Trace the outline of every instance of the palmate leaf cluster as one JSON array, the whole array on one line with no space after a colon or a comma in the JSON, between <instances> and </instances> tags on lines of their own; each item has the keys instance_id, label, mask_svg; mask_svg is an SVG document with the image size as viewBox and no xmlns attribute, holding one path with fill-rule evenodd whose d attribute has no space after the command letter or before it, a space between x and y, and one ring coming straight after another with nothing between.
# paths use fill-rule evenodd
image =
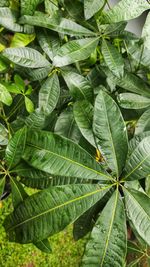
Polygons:
<instances>
[{"instance_id":1,"label":"palmate leaf cluster","mask_svg":"<svg viewBox=\"0 0 150 267\"><path fill-rule=\"evenodd\" d=\"M11 193L14 209L13 213L7 216L4 225L10 241L22 243L32 243L44 252L51 253L48 237L62 230L70 223L74 224L73 235L76 240L90 233L81 264L82 267L134 266L144 257L149 261L148 250L150 243L150 184L149 180L150 170L150 18L148 13L141 37L127 31L126 26L128 21L137 17L150 8L149 2L145 0L121 0L115 7L111 8L108 1L102 0L87 0L81 1L57 0L21 0L20 3L15 1L3 0L0 6L0 23L1 27L0 46L0 71L1 75L0 88L0 193L2 200ZM139 252L139 257L133 262L128 264L126 257L128 251ZM138 243L134 243L127 240L127 228L132 229ZM23 185L38 189L38 193L28 196Z\"/></svg>"}]
</instances>

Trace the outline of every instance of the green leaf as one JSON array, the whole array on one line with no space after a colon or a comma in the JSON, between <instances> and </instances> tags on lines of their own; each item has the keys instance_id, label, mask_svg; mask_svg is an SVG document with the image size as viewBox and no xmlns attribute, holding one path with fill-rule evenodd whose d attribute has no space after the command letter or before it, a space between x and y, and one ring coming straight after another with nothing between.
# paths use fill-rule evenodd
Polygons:
<instances>
[{"instance_id":1,"label":"green leaf","mask_svg":"<svg viewBox=\"0 0 150 267\"><path fill-rule=\"evenodd\" d=\"M149 109L145 111L139 119L136 125L135 130L135 134L139 134L143 132L150 131L150 109Z\"/></svg>"},{"instance_id":2,"label":"green leaf","mask_svg":"<svg viewBox=\"0 0 150 267\"><path fill-rule=\"evenodd\" d=\"M11 9L6 7L2 7L1 9L0 7L0 25L7 29L8 29L15 32L22 32L23 30L23 26L22 26L17 23L16 24L16 19L14 14Z\"/></svg>"},{"instance_id":3,"label":"green leaf","mask_svg":"<svg viewBox=\"0 0 150 267\"><path fill-rule=\"evenodd\" d=\"M2 84L0 84L0 101L7 105L8 106L10 106L12 103L12 98L6 87Z\"/></svg>"},{"instance_id":4,"label":"green leaf","mask_svg":"<svg viewBox=\"0 0 150 267\"><path fill-rule=\"evenodd\" d=\"M142 13L150 8L150 5L148 1L144 0L122 0L111 9L105 14L104 18L105 24L107 20L109 23L122 21L127 21L135 18L141 15Z\"/></svg>"},{"instance_id":5,"label":"green leaf","mask_svg":"<svg viewBox=\"0 0 150 267\"><path fill-rule=\"evenodd\" d=\"M148 136L143 139L135 149L131 155L127 160L124 172L124 180L132 180L141 179L147 176L150 172L150 136Z\"/></svg>"},{"instance_id":6,"label":"green leaf","mask_svg":"<svg viewBox=\"0 0 150 267\"><path fill-rule=\"evenodd\" d=\"M4 176L1 180L0 178L0 200L1 198L2 193L3 194L5 183L5 178Z\"/></svg>"},{"instance_id":7,"label":"green leaf","mask_svg":"<svg viewBox=\"0 0 150 267\"><path fill-rule=\"evenodd\" d=\"M21 178L21 182L27 186L30 187L34 188L43 189L49 187L50 185L54 185L52 183L52 179L51 175L45 172L44 172L32 167L26 163L21 161L16 167L12 169L12 172L16 174Z\"/></svg>"},{"instance_id":8,"label":"green leaf","mask_svg":"<svg viewBox=\"0 0 150 267\"><path fill-rule=\"evenodd\" d=\"M63 70L62 73L64 79L69 89L71 94L75 100L80 100L85 99L90 101L88 102L92 102L93 100L93 89L90 83L87 78L86 78L79 74L73 71L69 70Z\"/></svg>"},{"instance_id":9,"label":"green leaf","mask_svg":"<svg viewBox=\"0 0 150 267\"><path fill-rule=\"evenodd\" d=\"M14 75L14 80L16 85L18 88L20 92L24 92L25 90L25 83L23 79L21 78L22 77L17 74Z\"/></svg>"},{"instance_id":10,"label":"green leaf","mask_svg":"<svg viewBox=\"0 0 150 267\"><path fill-rule=\"evenodd\" d=\"M102 267L111 266L113 261L113 266L122 267L125 260L126 252L126 241L127 237L126 230L126 221L123 203L119 195L118 189L116 190L110 199L101 213L92 232L89 240L86 246L84 257L83 257L81 266L84 267L90 266L95 267Z\"/></svg>"},{"instance_id":11,"label":"green leaf","mask_svg":"<svg viewBox=\"0 0 150 267\"><path fill-rule=\"evenodd\" d=\"M28 131L27 143L26 148L24 152L23 159L29 163L30 165L53 175L57 175L69 177L74 177L87 179L106 180L112 179L104 170L103 167L94 160L86 151L76 144L70 140L59 136L49 132L43 131Z\"/></svg>"},{"instance_id":12,"label":"green leaf","mask_svg":"<svg viewBox=\"0 0 150 267\"><path fill-rule=\"evenodd\" d=\"M150 106L150 98L149 98L135 94L131 93L121 93L123 94L119 94L117 98L118 101L120 106L126 109L142 109L147 107Z\"/></svg>"},{"instance_id":13,"label":"green leaf","mask_svg":"<svg viewBox=\"0 0 150 267\"><path fill-rule=\"evenodd\" d=\"M42 240L38 242L37 241L34 245L38 248L43 252L48 253L48 254L52 252L52 250L48 239L43 239L45 240Z\"/></svg>"},{"instance_id":14,"label":"green leaf","mask_svg":"<svg viewBox=\"0 0 150 267\"><path fill-rule=\"evenodd\" d=\"M46 29L41 31L38 28L37 35L38 41L40 45L43 50L48 56L52 61L55 55L56 55L57 51L60 47L60 43L59 38L57 34L51 31L46 31Z\"/></svg>"},{"instance_id":15,"label":"green leaf","mask_svg":"<svg viewBox=\"0 0 150 267\"><path fill-rule=\"evenodd\" d=\"M97 38L87 38L76 40L70 41L62 46L57 52L57 54L54 58L53 62L54 66L59 67L65 66L79 61L87 59L95 49L97 46L99 41L99 37Z\"/></svg>"},{"instance_id":16,"label":"green leaf","mask_svg":"<svg viewBox=\"0 0 150 267\"><path fill-rule=\"evenodd\" d=\"M73 229L73 235L75 240L78 240L84 237L87 233L91 231L97 219L98 215L102 210L106 204L108 200L111 196L113 192L113 188L111 188L97 203L84 213L74 222Z\"/></svg>"},{"instance_id":17,"label":"green leaf","mask_svg":"<svg viewBox=\"0 0 150 267\"><path fill-rule=\"evenodd\" d=\"M17 64L24 67L33 68L37 68L46 67L50 65L50 64L38 51L28 47L20 47L18 48L8 48L4 50L2 54L7 58L16 64Z\"/></svg>"},{"instance_id":18,"label":"green leaf","mask_svg":"<svg viewBox=\"0 0 150 267\"><path fill-rule=\"evenodd\" d=\"M89 19L103 7L105 3L105 0L84 0L84 11L85 19L89 20L87 19Z\"/></svg>"},{"instance_id":19,"label":"green leaf","mask_svg":"<svg viewBox=\"0 0 150 267\"><path fill-rule=\"evenodd\" d=\"M14 47L14 48L18 47L22 47L26 46L30 43L35 39L35 34L27 34L19 33L15 33L11 41L10 46L10 47Z\"/></svg>"},{"instance_id":20,"label":"green leaf","mask_svg":"<svg viewBox=\"0 0 150 267\"><path fill-rule=\"evenodd\" d=\"M51 187L35 194L26 199L16 208L14 212L7 217L4 223L5 228L8 234L11 241L16 241L20 243L24 243L35 242L39 241L62 230L69 224L76 220L79 216L95 204L108 190L112 186L105 187L103 188L97 185L66 185L68 186Z\"/></svg>"},{"instance_id":21,"label":"green leaf","mask_svg":"<svg viewBox=\"0 0 150 267\"><path fill-rule=\"evenodd\" d=\"M41 129L45 127L46 123L46 115L38 109L37 108L34 112L30 113L30 114L25 120L25 124L28 128L35 129Z\"/></svg>"},{"instance_id":22,"label":"green leaf","mask_svg":"<svg viewBox=\"0 0 150 267\"><path fill-rule=\"evenodd\" d=\"M148 136L150 136L150 131L145 131L147 132L143 132L139 134L134 136L129 142L128 153L128 155L131 155L132 153L143 139Z\"/></svg>"},{"instance_id":23,"label":"green leaf","mask_svg":"<svg viewBox=\"0 0 150 267\"><path fill-rule=\"evenodd\" d=\"M32 101L31 102L31 98L30 100L26 95L25 97L25 102L26 110L30 113L32 113L34 110L34 105Z\"/></svg>"},{"instance_id":24,"label":"green leaf","mask_svg":"<svg viewBox=\"0 0 150 267\"><path fill-rule=\"evenodd\" d=\"M11 177L10 181L11 183L12 200L14 208L15 208L28 197L28 195L25 191L23 187L15 178ZM51 251L51 248L48 240L46 239L41 241L40 241L34 244L37 247L42 251L48 253L52 252Z\"/></svg>"},{"instance_id":25,"label":"green leaf","mask_svg":"<svg viewBox=\"0 0 150 267\"><path fill-rule=\"evenodd\" d=\"M8 131L7 130L4 126L4 125L0 123L0 145L7 145L8 143Z\"/></svg>"},{"instance_id":26,"label":"green leaf","mask_svg":"<svg viewBox=\"0 0 150 267\"><path fill-rule=\"evenodd\" d=\"M59 116L55 125L55 127L54 132L59 135L63 136L69 139L73 140L73 141L78 143L81 137L81 135L74 118L73 112L70 110L64 110Z\"/></svg>"},{"instance_id":27,"label":"green leaf","mask_svg":"<svg viewBox=\"0 0 150 267\"><path fill-rule=\"evenodd\" d=\"M148 13L145 24L144 25L142 33L142 36L144 40L144 47L148 48L149 50L150 48L150 13Z\"/></svg>"},{"instance_id":28,"label":"green leaf","mask_svg":"<svg viewBox=\"0 0 150 267\"><path fill-rule=\"evenodd\" d=\"M28 68L20 67L22 72L28 77L29 77L30 81L34 81L41 80L47 77L50 72L52 68L52 67L50 64L49 66L41 68L33 69Z\"/></svg>"},{"instance_id":29,"label":"green leaf","mask_svg":"<svg viewBox=\"0 0 150 267\"><path fill-rule=\"evenodd\" d=\"M125 203L127 211L127 215L129 219L132 223L137 232L144 241L149 245L150 245L150 208L149 210L150 202L150 198L144 193L137 191L133 189L132 190L126 189L124 187Z\"/></svg>"},{"instance_id":30,"label":"green leaf","mask_svg":"<svg viewBox=\"0 0 150 267\"><path fill-rule=\"evenodd\" d=\"M95 135L98 139L98 144L104 156L107 160L107 162L111 170L114 171L118 178L121 173L125 163L128 149L128 143L126 126L119 108L115 102L108 94L101 90L100 91L95 102L94 113L93 124L93 128Z\"/></svg>"},{"instance_id":31,"label":"green leaf","mask_svg":"<svg viewBox=\"0 0 150 267\"><path fill-rule=\"evenodd\" d=\"M5 7L9 6L9 0L1 0L0 5L0 7Z\"/></svg>"},{"instance_id":32,"label":"green leaf","mask_svg":"<svg viewBox=\"0 0 150 267\"><path fill-rule=\"evenodd\" d=\"M15 166L19 162L24 151L26 140L26 132L27 130L25 126L24 128L22 128L16 132L9 142L6 149L6 158L7 164L9 167L9 169Z\"/></svg>"},{"instance_id":33,"label":"green leaf","mask_svg":"<svg viewBox=\"0 0 150 267\"><path fill-rule=\"evenodd\" d=\"M138 76L135 75L130 72L125 71L124 76L123 78L118 78L109 71L103 67L103 70L107 77L108 75L111 81L111 82L115 82L118 86L126 90L143 96L150 97L150 92L149 85L142 79Z\"/></svg>"},{"instance_id":34,"label":"green leaf","mask_svg":"<svg viewBox=\"0 0 150 267\"><path fill-rule=\"evenodd\" d=\"M47 115L51 113L53 111L57 104L59 98L60 92L60 87L58 77L56 73L52 73L50 77L49 76L42 86L39 92L39 109Z\"/></svg>"},{"instance_id":35,"label":"green leaf","mask_svg":"<svg viewBox=\"0 0 150 267\"><path fill-rule=\"evenodd\" d=\"M86 100L82 100L84 101L79 101L74 104L74 110L73 108L74 113L74 117L77 124L82 134L87 141L92 145L97 148L97 141L98 141L94 135L92 127L93 117L93 108L92 104L91 104Z\"/></svg>"},{"instance_id":36,"label":"green leaf","mask_svg":"<svg viewBox=\"0 0 150 267\"><path fill-rule=\"evenodd\" d=\"M103 39L101 48L102 54L104 58L106 64L110 70L111 72L112 70L113 74L119 78L123 77L124 73L124 63L123 59L121 55L115 46L111 44L107 41L104 39Z\"/></svg>"},{"instance_id":37,"label":"green leaf","mask_svg":"<svg viewBox=\"0 0 150 267\"><path fill-rule=\"evenodd\" d=\"M0 73L6 70L7 68L7 64L5 64L5 63L0 57Z\"/></svg>"},{"instance_id":38,"label":"green leaf","mask_svg":"<svg viewBox=\"0 0 150 267\"><path fill-rule=\"evenodd\" d=\"M23 187L15 178L11 177L10 182L11 186L12 200L14 208L15 208L28 197L28 195L25 191Z\"/></svg>"},{"instance_id":39,"label":"green leaf","mask_svg":"<svg viewBox=\"0 0 150 267\"><path fill-rule=\"evenodd\" d=\"M76 36L94 36L97 34L80 25L69 19L63 18L59 16L59 17L57 16L50 18L44 14L40 16L33 15L35 16L24 16L20 18L20 23L23 24L27 24L41 27L50 29L51 30L61 33Z\"/></svg>"},{"instance_id":40,"label":"green leaf","mask_svg":"<svg viewBox=\"0 0 150 267\"><path fill-rule=\"evenodd\" d=\"M43 2L43 0L21 0L21 15L30 15L34 14L34 12L36 9L37 5Z\"/></svg>"}]
</instances>

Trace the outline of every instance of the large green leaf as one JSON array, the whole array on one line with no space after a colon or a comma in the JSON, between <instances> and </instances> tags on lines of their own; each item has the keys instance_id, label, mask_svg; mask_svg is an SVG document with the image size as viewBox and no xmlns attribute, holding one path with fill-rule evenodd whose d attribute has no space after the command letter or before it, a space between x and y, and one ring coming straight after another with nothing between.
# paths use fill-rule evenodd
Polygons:
<instances>
[{"instance_id":1,"label":"large green leaf","mask_svg":"<svg viewBox=\"0 0 150 267\"><path fill-rule=\"evenodd\" d=\"M108 76L111 82L111 83L115 83L120 87L130 92L131 92L144 96L150 97L150 92L149 85L142 79L140 77L135 75L130 72L125 71L124 76L122 78L118 78L109 71L104 66L102 69L104 72L106 76Z\"/></svg>"},{"instance_id":2,"label":"large green leaf","mask_svg":"<svg viewBox=\"0 0 150 267\"><path fill-rule=\"evenodd\" d=\"M6 230L9 235L9 240L16 241L22 243L36 242L46 238L62 230L69 224L74 221L83 213L91 207L108 191L111 186L108 186L103 188L98 185L66 185L68 186L52 187L37 193L33 195L28 198L16 208L14 212L6 218L4 225Z\"/></svg>"},{"instance_id":3,"label":"large green leaf","mask_svg":"<svg viewBox=\"0 0 150 267\"><path fill-rule=\"evenodd\" d=\"M7 130L4 126L4 125L0 123L0 145L7 145L8 143L8 131Z\"/></svg>"},{"instance_id":4,"label":"large green leaf","mask_svg":"<svg viewBox=\"0 0 150 267\"><path fill-rule=\"evenodd\" d=\"M149 210L150 204L150 198L144 193L137 191L133 189L124 189L125 199L125 206L126 204L127 214L129 219L132 223L137 232L144 241L150 246L150 208Z\"/></svg>"},{"instance_id":5,"label":"large green leaf","mask_svg":"<svg viewBox=\"0 0 150 267\"><path fill-rule=\"evenodd\" d=\"M15 208L28 197L28 195L25 191L23 187L15 178L11 177L10 181L11 183L12 200L14 208ZM37 247L42 251L48 253L52 252L51 251L51 248L48 240L46 239L41 241L40 241L34 244Z\"/></svg>"},{"instance_id":6,"label":"large green leaf","mask_svg":"<svg viewBox=\"0 0 150 267\"><path fill-rule=\"evenodd\" d=\"M37 5L44 1L45 0L21 0L21 15L30 15L34 14L35 8L36 10Z\"/></svg>"},{"instance_id":7,"label":"large green leaf","mask_svg":"<svg viewBox=\"0 0 150 267\"><path fill-rule=\"evenodd\" d=\"M56 54L58 49L59 49L60 45L59 37L58 37L57 33L55 33L51 31L46 31L46 29L41 31L38 29L37 31L37 35L38 41L40 45L43 50L48 56L52 61L53 59Z\"/></svg>"},{"instance_id":8,"label":"large green leaf","mask_svg":"<svg viewBox=\"0 0 150 267\"><path fill-rule=\"evenodd\" d=\"M6 87L2 84L0 84L0 102L2 102L8 106L10 106L12 103L12 98Z\"/></svg>"},{"instance_id":9,"label":"large green leaf","mask_svg":"<svg viewBox=\"0 0 150 267\"><path fill-rule=\"evenodd\" d=\"M144 0L122 0L105 14L104 19L105 17L105 23L106 21L110 23L114 22L125 21L127 21L133 19L141 15L142 13L150 8L150 5L148 1Z\"/></svg>"},{"instance_id":10,"label":"large green leaf","mask_svg":"<svg viewBox=\"0 0 150 267\"><path fill-rule=\"evenodd\" d=\"M135 149L139 144L145 137L150 136L150 131L145 131L147 132L141 132L140 134L136 135L129 141L128 153L129 157Z\"/></svg>"},{"instance_id":11,"label":"large green leaf","mask_svg":"<svg viewBox=\"0 0 150 267\"><path fill-rule=\"evenodd\" d=\"M119 195L118 189L116 190L110 199L101 213L99 218L96 223L95 227L94 227L89 240L86 246L84 257L83 257L81 266L84 267L92 266L93 267L103 267L112 266L113 261L113 266L118 267L122 267L125 261L126 251L126 238L127 240L126 231L126 221L123 203Z\"/></svg>"},{"instance_id":12,"label":"large green leaf","mask_svg":"<svg viewBox=\"0 0 150 267\"><path fill-rule=\"evenodd\" d=\"M98 144L104 156L107 160L107 162L111 170L114 171L118 178L121 173L125 163L128 147L128 143L126 126L119 108L115 102L108 94L101 90L100 91L95 102L94 113L93 124L93 128L95 135L98 139Z\"/></svg>"},{"instance_id":13,"label":"large green leaf","mask_svg":"<svg viewBox=\"0 0 150 267\"><path fill-rule=\"evenodd\" d=\"M142 33L142 37L144 38L144 46L149 49L150 49L150 13L148 13L145 24L144 25Z\"/></svg>"},{"instance_id":14,"label":"large green leaf","mask_svg":"<svg viewBox=\"0 0 150 267\"><path fill-rule=\"evenodd\" d=\"M104 58L106 64L110 70L111 72L112 70L113 74L119 78L123 77L124 73L124 63L123 59L121 55L115 46L111 44L107 41L104 39L103 39L101 48L102 54Z\"/></svg>"},{"instance_id":15,"label":"large green leaf","mask_svg":"<svg viewBox=\"0 0 150 267\"><path fill-rule=\"evenodd\" d=\"M23 157L30 165L53 175L57 175L69 177L74 177L88 179L105 180L109 180L111 177L104 171L103 167L94 160L86 151L76 144L70 140L49 132L43 131L29 131L28 134L26 148Z\"/></svg>"},{"instance_id":16,"label":"large green leaf","mask_svg":"<svg viewBox=\"0 0 150 267\"><path fill-rule=\"evenodd\" d=\"M87 38L70 41L62 46L57 52L57 54L54 58L53 64L57 67L60 67L68 65L79 61L87 59L95 49L97 46L99 41L99 37L95 38Z\"/></svg>"},{"instance_id":17,"label":"large green leaf","mask_svg":"<svg viewBox=\"0 0 150 267\"><path fill-rule=\"evenodd\" d=\"M136 125L135 130L135 134L139 134L143 132L148 131L150 130L150 109L149 109L145 111L139 119Z\"/></svg>"},{"instance_id":18,"label":"large green leaf","mask_svg":"<svg viewBox=\"0 0 150 267\"><path fill-rule=\"evenodd\" d=\"M92 104L91 104L86 100L82 100L84 101L79 101L74 104L74 117L77 124L82 134L87 141L95 147L97 148L98 147L97 142L98 141L94 135L92 127L93 119L93 108Z\"/></svg>"},{"instance_id":19,"label":"large green leaf","mask_svg":"<svg viewBox=\"0 0 150 267\"><path fill-rule=\"evenodd\" d=\"M58 77L56 73L52 73L47 79L42 86L39 92L39 109L47 115L51 113L53 111L57 104L59 98L60 92L60 87Z\"/></svg>"},{"instance_id":20,"label":"large green leaf","mask_svg":"<svg viewBox=\"0 0 150 267\"><path fill-rule=\"evenodd\" d=\"M85 19L89 20L87 19L89 19L102 8L105 3L105 0L84 0L84 11Z\"/></svg>"},{"instance_id":21,"label":"large green leaf","mask_svg":"<svg viewBox=\"0 0 150 267\"><path fill-rule=\"evenodd\" d=\"M21 183L25 184L27 186L32 188L43 189L47 188L50 186L55 186L69 184L78 184L84 182L84 183L86 182L85 179L81 179L69 177L53 176L45 172L44 172L32 167L26 163L25 162L21 162L11 171L14 173L18 175L21 179Z\"/></svg>"},{"instance_id":22,"label":"large green leaf","mask_svg":"<svg viewBox=\"0 0 150 267\"><path fill-rule=\"evenodd\" d=\"M45 58L45 57L36 50L28 47L21 47L17 48L8 48L3 51L3 55L13 62L21 66L31 68L40 68L49 66L50 64Z\"/></svg>"},{"instance_id":23,"label":"large green leaf","mask_svg":"<svg viewBox=\"0 0 150 267\"><path fill-rule=\"evenodd\" d=\"M59 16L51 18L50 18L44 14L43 15L37 16L26 16L26 15L20 18L20 23L24 24L28 23L27 24L41 27L50 29L57 32L70 35L79 36L94 36L97 34L80 25L69 19L63 18Z\"/></svg>"},{"instance_id":24,"label":"large green leaf","mask_svg":"<svg viewBox=\"0 0 150 267\"><path fill-rule=\"evenodd\" d=\"M124 180L132 180L141 179L147 176L150 172L150 136L148 136L143 139L136 148L128 159L126 163L125 169L124 172Z\"/></svg>"},{"instance_id":25,"label":"large green leaf","mask_svg":"<svg viewBox=\"0 0 150 267\"><path fill-rule=\"evenodd\" d=\"M90 101L88 102L92 102L93 100L93 89L89 81L83 76L71 70L63 70L62 73L64 79L69 89L71 94L75 100L80 100L85 99Z\"/></svg>"},{"instance_id":26,"label":"large green leaf","mask_svg":"<svg viewBox=\"0 0 150 267\"><path fill-rule=\"evenodd\" d=\"M72 110L66 110L62 112L58 118L56 123L55 126L54 132L59 135L66 137L78 143L80 139L81 135L77 125L75 121L75 119Z\"/></svg>"},{"instance_id":27,"label":"large green leaf","mask_svg":"<svg viewBox=\"0 0 150 267\"><path fill-rule=\"evenodd\" d=\"M27 130L25 126L24 128L22 128L16 132L9 142L6 149L6 160L9 167L10 168L14 167L19 162L24 151L26 140L26 134Z\"/></svg>"},{"instance_id":28,"label":"large green leaf","mask_svg":"<svg viewBox=\"0 0 150 267\"><path fill-rule=\"evenodd\" d=\"M150 106L150 98L149 98L139 95L131 93L121 93L123 94L119 94L117 100L118 98L119 105L124 108L129 109L140 109L145 108L149 106Z\"/></svg>"},{"instance_id":29,"label":"large green leaf","mask_svg":"<svg viewBox=\"0 0 150 267\"><path fill-rule=\"evenodd\" d=\"M15 32L22 32L23 30L23 26L22 26L17 23L16 24L16 19L13 12L12 12L10 8L6 7L2 7L1 9L0 7L0 25L6 28L7 29L8 29Z\"/></svg>"}]
</instances>

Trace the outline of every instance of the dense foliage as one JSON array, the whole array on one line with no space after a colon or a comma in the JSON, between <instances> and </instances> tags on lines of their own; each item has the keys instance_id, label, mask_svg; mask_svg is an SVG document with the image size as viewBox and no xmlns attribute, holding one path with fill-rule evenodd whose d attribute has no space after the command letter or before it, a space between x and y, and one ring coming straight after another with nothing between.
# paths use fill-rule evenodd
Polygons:
<instances>
[{"instance_id":1,"label":"dense foliage","mask_svg":"<svg viewBox=\"0 0 150 267\"><path fill-rule=\"evenodd\" d=\"M107 0L78 0L74 1L68 0L31 0L11 1L3 0L0 5L0 20L1 28L0 47L1 51L0 60L1 81L0 86L0 146L1 150L0 179L0 194L2 200L11 193L14 210L5 220L4 226L10 240L23 244L32 243L44 252L51 253L48 237L62 230L70 223L74 223L73 235L76 241L91 231L82 261L81 267L135 266L144 256L149 260L148 251L150 244L150 183L149 179L150 163L150 17L148 13L141 38L126 30L127 21L137 17L150 8L149 0L122 0L112 9ZM127 249L139 253L136 261L128 265L126 259ZM139 243L127 242L127 231L130 227ZM24 185L40 190L29 197L24 189Z\"/></svg>"}]
</instances>

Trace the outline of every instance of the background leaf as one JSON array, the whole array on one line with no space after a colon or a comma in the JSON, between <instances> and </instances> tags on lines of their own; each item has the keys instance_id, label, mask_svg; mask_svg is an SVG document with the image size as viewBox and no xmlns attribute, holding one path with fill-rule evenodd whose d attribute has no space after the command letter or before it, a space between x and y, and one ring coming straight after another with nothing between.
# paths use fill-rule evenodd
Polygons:
<instances>
[{"instance_id":1,"label":"background leaf","mask_svg":"<svg viewBox=\"0 0 150 267\"><path fill-rule=\"evenodd\" d=\"M13 62L19 65L24 67L35 68L46 67L51 64L36 50L28 47L21 47L17 48L7 48L3 51L3 55Z\"/></svg>"},{"instance_id":2,"label":"background leaf","mask_svg":"<svg viewBox=\"0 0 150 267\"><path fill-rule=\"evenodd\" d=\"M92 145L97 148L98 147L97 142L98 141L95 136L93 132L92 126L93 120L93 108L92 104L91 104L86 100L82 100L84 101L77 101L74 105L74 117L77 124L82 134L87 141Z\"/></svg>"},{"instance_id":3,"label":"background leaf","mask_svg":"<svg viewBox=\"0 0 150 267\"><path fill-rule=\"evenodd\" d=\"M24 151L26 140L26 132L27 130L25 126L24 128L22 128L15 133L9 142L6 149L6 160L9 167L10 168L14 167L19 162Z\"/></svg>"},{"instance_id":4,"label":"background leaf","mask_svg":"<svg viewBox=\"0 0 150 267\"><path fill-rule=\"evenodd\" d=\"M88 20L89 19L102 8L105 3L105 0L84 0L84 12L85 18Z\"/></svg>"},{"instance_id":5,"label":"background leaf","mask_svg":"<svg viewBox=\"0 0 150 267\"><path fill-rule=\"evenodd\" d=\"M144 0L122 0L117 4L110 10L105 14L105 20L107 20L107 22L112 23L112 22L127 21L133 19L139 16L145 11L149 9L149 2Z\"/></svg>"},{"instance_id":6,"label":"background leaf","mask_svg":"<svg viewBox=\"0 0 150 267\"><path fill-rule=\"evenodd\" d=\"M55 127L54 132L59 135L66 137L78 143L81 137L81 135L77 125L75 121L75 119L72 110L64 110L59 116L55 125Z\"/></svg>"},{"instance_id":7,"label":"background leaf","mask_svg":"<svg viewBox=\"0 0 150 267\"><path fill-rule=\"evenodd\" d=\"M0 84L0 101L7 105L8 106L10 106L12 103L12 98L6 87L2 84Z\"/></svg>"},{"instance_id":8,"label":"background leaf","mask_svg":"<svg viewBox=\"0 0 150 267\"><path fill-rule=\"evenodd\" d=\"M145 111L139 119L136 125L135 130L135 134L139 134L143 132L149 131L150 129L150 109L149 109Z\"/></svg>"},{"instance_id":9,"label":"background leaf","mask_svg":"<svg viewBox=\"0 0 150 267\"><path fill-rule=\"evenodd\" d=\"M140 109L145 108L149 106L150 106L150 98L149 98L135 94L131 93L121 93L123 94L119 94L117 98L118 101L120 106L127 109Z\"/></svg>"},{"instance_id":10,"label":"background leaf","mask_svg":"<svg viewBox=\"0 0 150 267\"><path fill-rule=\"evenodd\" d=\"M62 70L62 74L65 81L69 89L71 94L75 100L80 100L85 99L90 101L88 102L92 102L93 100L93 89L88 79L77 73L72 70Z\"/></svg>"},{"instance_id":11,"label":"background leaf","mask_svg":"<svg viewBox=\"0 0 150 267\"><path fill-rule=\"evenodd\" d=\"M53 64L55 65L53 66L60 67L65 66L79 61L87 59L95 49L97 47L99 40L99 38L86 38L82 39L70 41L62 46L57 52L57 54L54 58Z\"/></svg>"},{"instance_id":12,"label":"background leaf","mask_svg":"<svg viewBox=\"0 0 150 267\"><path fill-rule=\"evenodd\" d=\"M93 36L97 35L93 32L84 27L69 19L64 18L56 16L51 18L47 17L45 14L41 14L41 16L35 16L37 15L32 16L28 16L26 15L21 17L20 19L20 23L22 24L26 24L26 23L30 25L37 26L50 29L51 30L56 31L56 32L70 35L77 36Z\"/></svg>"},{"instance_id":13,"label":"background leaf","mask_svg":"<svg viewBox=\"0 0 150 267\"><path fill-rule=\"evenodd\" d=\"M59 98L60 92L60 87L58 77L56 73L52 73L47 79L42 86L39 92L39 109L47 115L51 113L53 111L57 104Z\"/></svg>"}]
</instances>

